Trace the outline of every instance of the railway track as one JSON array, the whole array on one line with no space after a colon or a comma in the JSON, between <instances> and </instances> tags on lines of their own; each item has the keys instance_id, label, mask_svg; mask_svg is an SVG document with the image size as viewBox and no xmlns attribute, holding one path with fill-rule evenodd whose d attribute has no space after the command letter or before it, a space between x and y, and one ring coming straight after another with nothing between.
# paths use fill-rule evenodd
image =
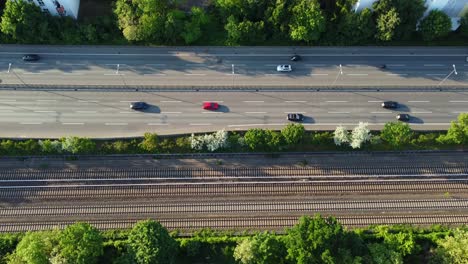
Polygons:
<instances>
[{"instance_id":1,"label":"railway track","mask_svg":"<svg viewBox=\"0 0 468 264\"><path fill-rule=\"evenodd\" d=\"M160 197L185 197L240 196L269 196L292 195L324 195L367 194L372 193L376 194L393 193L468 193L468 179L414 180L397 180L325 181L315 181L309 182L305 181L229 182L201 183L159 183L82 185L76 184L71 185L19 186L0 186L0 200L29 199L62 199L69 198L76 199L121 198L144 197L151 198Z\"/></svg>"},{"instance_id":2,"label":"railway track","mask_svg":"<svg viewBox=\"0 0 468 264\"><path fill-rule=\"evenodd\" d=\"M166 215L179 215L182 217L187 214L194 215L218 214L231 215L249 213L249 214L256 213L260 214L267 213L278 215L285 214L298 214L322 212L340 212L347 211L351 212L382 211L386 212L411 210L412 211L429 211L438 210L445 211L456 210L460 211L467 210L468 214L468 199L424 199L420 200L357 200L353 201L347 200L315 201L241 201L219 202L170 202L144 205L140 204L92 205L51 206L19 207L6 207L0 208L1 222L5 219L12 218L47 217L72 217L77 216L96 217L94 216L114 217L122 215L126 216L141 215L156 215L159 217Z\"/></svg>"},{"instance_id":3,"label":"railway track","mask_svg":"<svg viewBox=\"0 0 468 264\"><path fill-rule=\"evenodd\" d=\"M254 230L273 230L282 232L285 228L293 226L298 222L298 217L278 217L274 218L268 217L227 217L168 219L158 219L164 226L170 230L176 230L189 233L204 228L210 228L216 230L233 230L237 231ZM394 216L367 216L363 215L357 216L338 216L337 218L343 225L351 228L356 227L360 227L377 224L381 225L404 224L410 224L422 226L427 226L435 224L439 224L453 226L457 226L468 223L468 214L435 214L433 215L416 215ZM58 221L56 222L46 221L40 222L26 222L4 223L0 226L0 232L19 232L44 230L56 228L63 228L75 222L71 221ZM89 221L87 222L102 230L117 229L126 229L130 228L138 221L143 219L131 219L127 220L107 220Z\"/></svg>"},{"instance_id":4,"label":"railway track","mask_svg":"<svg viewBox=\"0 0 468 264\"><path fill-rule=\"evenodd\" d=\"M0 173L0 180L5 181L9 180L72 179L126 179L137 178L156 179L160 178L165 179L183 179L206 178L241 178L276 177L299 177L322 176L359 176L382 175L408 176L415 175L468 175L468 164L456 164L418 165L409 163L396 166L358 166L354 165L342 166L316 166L294 167L268 168L213 168L209 169L193 168L183 168L177 169L173 168L159 169L154 168L148 169L79 169L75 170L69 169L22 169L2 170Z\"/></svg>"}]
</instances>

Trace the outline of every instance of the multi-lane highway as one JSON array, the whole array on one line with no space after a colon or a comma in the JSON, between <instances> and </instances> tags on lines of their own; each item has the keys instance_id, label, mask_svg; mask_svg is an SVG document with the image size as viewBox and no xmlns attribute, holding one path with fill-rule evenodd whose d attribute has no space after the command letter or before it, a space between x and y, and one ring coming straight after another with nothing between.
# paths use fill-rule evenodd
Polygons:
<instances>
[{"instance_id":1,"label":"multi-lane highway","mask_svg":"<svg viewBox=\"0 0 468 264\"><path fill-rule=\"evenodd\" d=\"M414 129L447 129L451 121L456 119L459 114L468 111L468 92L260 92L91 92L51 91L0 91L0 137L59 137L67 135L73 135L97 137L115 137L141 135L145 132L155 132L159 134L184 133L210 131L222 129L233 130L243 130L255 127L274 129L280 129L288 123L286 113L303 113L305 117L304 124L307 129L332 129L341 124L346 125L350 129L360 121L368 122L371 128L380 129L386 122L394 121L397 113L408 113L411 117L410 123ZM151 106L143 111L130 110L129 105L131 101L145 101ZM218 102L221 107L216 111L202 110L202 103L206 101ZM386 100L395 100L401 105L395 110L384 109L379 105Z\"/></svg>"},{"instance_id":2,"label":"multi-lane highway","mask_svg":"<svg viewBox=\"0 0 468 264\"><path fill-rule=\"evenodd\" d=\"M443 47L437 48L412 47L382 48L368 47L332 48L281 47L277 48L227 47L181 47L159 48L135 47L83 47L17 46L1 45L0 60L0 78L3 86L14 85L114 85L124 87L131 87L136 85L163 86L256 86L288 88L298 86L328 87L333 86L395 86L399 87L414 86L468 86L468 47ZM37 62L23 62L20 57L27 53L35 53L43 58ZM276 66L280 64L292 64L293 71L289 73L276 72ZM297 62L289 61L291 54L300 54L304 60ZM383 64L387 65L385 69L379 68Z\"/></svg>"}]
</instances>

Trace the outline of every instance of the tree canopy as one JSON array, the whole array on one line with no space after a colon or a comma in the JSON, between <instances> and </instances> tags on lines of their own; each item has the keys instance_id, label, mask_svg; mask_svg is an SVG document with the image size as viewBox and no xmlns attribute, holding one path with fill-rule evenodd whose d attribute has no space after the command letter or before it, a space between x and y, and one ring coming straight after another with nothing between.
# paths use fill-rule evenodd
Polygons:
<instances>
[{"instance_id":1,"label":"tree canopy","mask_svg":"<svg viewBox=\"0 0 468 264\"><path fill-rule=\"evenodd\" d=\"M444 37L448 35L451 30L452 25L450 17L443 12L438 10L432 10L421 22L419 26L419 30L421 31L422 36L424 40L428 41Z\"/></svg>"},{"instance_id":2,"label":"tree canopy","mask_svg":"<svg viewBox=\"0 0 468 264\"><path fill-rule=\"evenodd\" d=\"M132 229L128 238L128 242L132 256L133 256L137 264L168 264L173 263L176 251L177 251L177 244L164 227L158 222L151 220L145 220L137 223Z\"/></svg>"},{"instance_id":3,"label":"tree canopy","mask_svg":"<svg viewBox=\"0 0 468 264\"><path fill-rule=\"evenodd\" d=\"M243 264L268 264L272 263L279 264L285 263L286 251L283 243L278 240L277 236L266 232L264 232L248 238L243 240L239 243L235 249L234 254L234 258Z\"/></svg>"},{"instance_id":4,"label":"tree canopy","mask_svg":"<svg viewBox=\"0 0 468 264\"><path fill-rule=\"evenodd\" d=\"M360 253L362 242L355 237L351 237L335 219L331 217L327 218L323 218L317 214L314 218L308 217L301 217L298 224L296 225L287 232L287 240L286 242L288 254L288 258L295 263L299 264L340 263L354 263L359 260L361 258L355 255Z\"/></svg>"},{"instance_id":5,"label":"tree canopy","mask_svg":"<svg viewBox=\"0 0 468 264\"><path fill-rule=\"evenodd\" d=\"M67 263L86 264L97 263L97 258L103 254L103 239L101 233L94 227L86 223L76 223L68 226L58 235L58 242L59 254Z\"/></svg>"},{"instance_id":6,"label":"tree canopy","mask_svg":"<svg viewBox=\"0 0 468 264\"><path fill-rule=\"evenodd\" d=\"M380 133L381 138L387 142L394 147L398 148L404 145L409 143L413 135L412 131L409 125L405 123L401 122L390 122L385 124L383 129L381 131L381 135Z\"/></svg>"}]
</instances>

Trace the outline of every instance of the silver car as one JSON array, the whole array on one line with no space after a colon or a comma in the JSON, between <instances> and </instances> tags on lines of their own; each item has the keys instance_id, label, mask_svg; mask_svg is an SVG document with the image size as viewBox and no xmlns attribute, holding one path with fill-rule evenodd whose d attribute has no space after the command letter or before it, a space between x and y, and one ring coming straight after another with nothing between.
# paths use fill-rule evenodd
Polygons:
<instances>
[{"instance_id":1,"label":"silver car","mask_svg":"<svg viewBox=\"0 0 468 264\"><path fill-rule=\"evenodd\" d=\"M278 65L277 67L277 71L280 72L291 72L292 70L292 69L291 65Z\"/></svg>"}]
</instances>

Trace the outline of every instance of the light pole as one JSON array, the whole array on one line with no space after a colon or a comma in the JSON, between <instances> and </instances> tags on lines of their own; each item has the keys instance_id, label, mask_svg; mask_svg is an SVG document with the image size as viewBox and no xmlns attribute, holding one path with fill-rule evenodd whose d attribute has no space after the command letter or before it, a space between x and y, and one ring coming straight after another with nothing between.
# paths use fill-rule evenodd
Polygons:
<instances>
[{"instance_id":1,"label":"light pole","mask_svg":"<svg viewBox=\"0 0 468 264\"><path fill-rule=\"evenodd\" d=\"M10 72L13 73L20 81L20 82L26 86L28 85L14 72L14 71L11 66L12 66L12 63L9 63L8 72L9 74Z\"/></svg>"},{"instance_id":2,"label":"light pole","mask_svg":"<svg viewBox=\"0 0 468 264\"><path fill-rule=\"evenodd\" d=\"M232 64L232 86L234 86L234 81L235 71L234 64Z\"/></svg>"},{"instance_id":3,"label":"light pole","mask_svg":"<svg viewBox=\"0 0 468 264\"><path fill-rule=\"evenodd\" d=\"M453 63L452 67L453 65L453 69L441 82L437 85L440 85L454 73L455 73L456 76L458 74L456 70L456 67Z\"/></svg>"},{"instance_id":4,"label":"light pole","mask_svg":"<svg viewBox=\"0 0 468 264\"><path fill-rule=\"evenodd\" d=\"M339 64L339 72L338 72L334 81L332 84L332 86L335 85L335 84L337 80L340 75L343 75L342 66L343 65Z\"/></svg>"}]
</instances>

